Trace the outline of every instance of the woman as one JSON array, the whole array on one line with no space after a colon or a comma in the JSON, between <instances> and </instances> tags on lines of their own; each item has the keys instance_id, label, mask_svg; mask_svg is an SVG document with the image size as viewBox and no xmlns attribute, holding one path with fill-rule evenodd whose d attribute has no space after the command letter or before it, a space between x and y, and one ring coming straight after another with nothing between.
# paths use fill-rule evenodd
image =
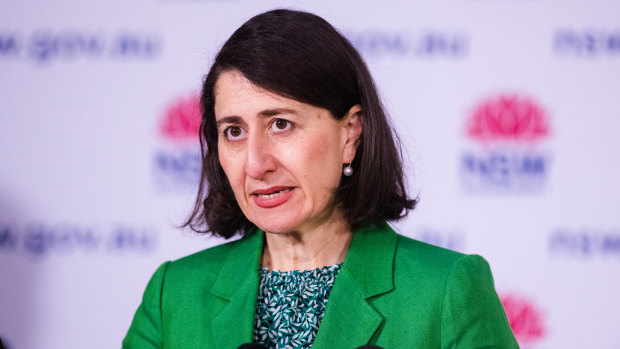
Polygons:
<instances>
[{"instance_id":1,"label":"woman","mask_svg":"<svg viewBox=\"0 0 620 349\"><path fill-rule=\"evenodd\" d=\"M354 47L328 23L313 14L277 9L251 18L225 42L204 82L201 101L202 112L201 141L203 152L203 173L195 209L187 224L197 231L229 238L237 233L243 236L240 240L211 248L177 261L164 263L153 275L122 346L126 348L235 348L244 343L260 343L273 348L353 348L370 343L386 348L432 348L517 347L494 287L489 267L481 257L464 255L399 236L384 222L402 218L417 203L406 195L399 152L367 67Z\"/></svg>"}]
</instances>

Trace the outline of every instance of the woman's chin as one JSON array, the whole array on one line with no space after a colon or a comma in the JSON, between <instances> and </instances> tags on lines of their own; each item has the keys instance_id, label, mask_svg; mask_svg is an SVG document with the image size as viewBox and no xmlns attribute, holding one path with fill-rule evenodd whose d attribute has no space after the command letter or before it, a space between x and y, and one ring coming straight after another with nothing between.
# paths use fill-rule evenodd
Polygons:
<instances>
[{"instance_id":1,"label":"woman's chin","mask_svg":"<svg viewBox=\"0 0 620 349\"><path fill-rule=\"evenodd\" d=\"M289 212L281 212L280 214L268 215L262 215L258 217L252 217L255 219L250 219L256 226L267 233L282 234L298 231L303 222L299 217L292 216L288 216Z\"/></svg>"},{"instance_id":2,"label":"woman's chin","mask_svg":"<svg viewBox=\"0 0 620 349\"><path fill-rule=\"evenodd\" d=\"M295 231L294 226L289 224L273 224L273 222L269 222L271 223L259 224L255 224L256 226L262 230L267 233L278 234L286 234Z\"/></svg>"},{"instance_id":3,"label":"woman's chin","mask_svg":"<svg viewBox=\"0 0 620 349\"><path fill-rule=\"evenodd\" d=\"M259 228L265 232L282 234L294 231L304 222L303 215L301 215L297 206L286 206L282 206L270 209L266 209L258 207L250 207L246 213L246 217Z\"/></svg>"}]
</instances>

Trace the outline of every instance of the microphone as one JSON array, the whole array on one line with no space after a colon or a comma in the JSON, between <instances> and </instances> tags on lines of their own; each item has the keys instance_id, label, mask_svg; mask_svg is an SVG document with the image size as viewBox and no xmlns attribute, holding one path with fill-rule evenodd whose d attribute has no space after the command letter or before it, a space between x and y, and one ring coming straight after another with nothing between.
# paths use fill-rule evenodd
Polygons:
<instances>
[{"instance_id":1,"label":"microphone","mask_svg":"<svg viewBox=\"0 0 620 349\"><path fill-rule=\"evenodd\" d=\"M356 348L357 349L384 349L384 348L374 345L365 345L361 346Z\"/></svg>"}]
</instances>

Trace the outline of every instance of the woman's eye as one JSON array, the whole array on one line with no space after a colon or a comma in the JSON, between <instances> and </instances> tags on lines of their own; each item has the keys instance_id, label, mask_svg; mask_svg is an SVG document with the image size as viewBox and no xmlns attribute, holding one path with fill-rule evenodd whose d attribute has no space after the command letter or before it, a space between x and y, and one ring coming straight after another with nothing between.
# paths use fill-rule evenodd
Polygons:
<instances>
[{"instance_id":1,"label":"woman's eye","mask_svg":"<svg viewBox=\"0 0 620 349\"><path fill-rule=\"evenodd\" d=\"M238 140L244 137L244 133L245 131L239 126L230 126L225 129L224 132L225 135L228 140Z\"/></svg>"},{"instance_id":2,"label":"woman's eye","mask_svg":"<svg viewBox=\"0 0 620 349\"><path fill-rule=\"evenodd\" d=\"M275 119L272 125L272 128L276 131L278 132L285 131L291 128L292 127L292 123L290 121L283 119L278 118L276 119Z\"/></svg>"}]
</instances>

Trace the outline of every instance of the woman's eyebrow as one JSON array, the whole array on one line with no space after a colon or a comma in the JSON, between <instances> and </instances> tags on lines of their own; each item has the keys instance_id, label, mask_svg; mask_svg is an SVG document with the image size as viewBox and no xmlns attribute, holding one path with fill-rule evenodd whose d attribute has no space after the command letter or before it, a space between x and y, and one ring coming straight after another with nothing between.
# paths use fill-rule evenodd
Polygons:
<instances>
[{"instance_id":1,"label":"woman's eyebrow","mask_svg":"<svg viewBox=\"0 0 620 349\"><path fill-rule=\"evenodd\" d=\"M258 115L263 117L267 117L274 116L282 114L292 114L297 115L298 113L296 110L287 108L275 108L273 109L266 109L259 112ZM244 124L243 118L236 116L227 116L220 119L215 122L218 127L223 124Z\"/></svg>"},{"instance_id":2,"label":"woman's eyebrow","mask_svg":"<svg viewBox=\"0 0 620 349\"><path fill-rule=\"evenodd\" d=\"M264 116L273 116L281 114L298 114L298 112L292 109L284 108L277 108L273 109L267 109L260 112L259 111L259 115Z\"/></svg>"},{"instance_id":3,"label":"woman's eyebrow","mask_svg":"<svg viewBox=\"0 0 620 349\"><path fill-rule=\"evenodd\" d=\"M242 118L238 116L227 116L215 122L218 127L223 124L242 124L243 122Z\"/></svg>"}]
</instances>

